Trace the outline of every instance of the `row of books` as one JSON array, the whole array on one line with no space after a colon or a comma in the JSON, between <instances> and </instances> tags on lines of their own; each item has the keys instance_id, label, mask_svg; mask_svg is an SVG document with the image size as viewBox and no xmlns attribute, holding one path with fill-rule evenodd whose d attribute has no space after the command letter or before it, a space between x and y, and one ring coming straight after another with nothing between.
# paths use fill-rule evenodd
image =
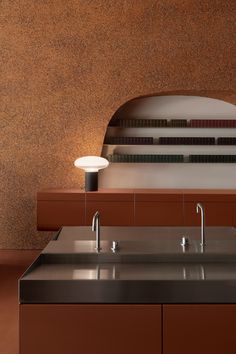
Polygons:
<instances>
[{"instance_id":1,"label":"row of books","mask_svg":"<svg viewBox=\"0 0 236 354\"><path fill-rule=\"evenodd\" d=\"M160 137L157 142L161 145L216 145L214 144L223 145L236 145L236 137L221 137L217 138L211 137ZM104 143L114 145L151 145L156 144L153 137L133 137L116 136L112 137L106 137Z\"/></svg>"},{"instance_id":2,"label":"row of books","mask_svg":"<svg viewBox=\"0 0 236 354\"><path fill-rule=\"evenodd\" d=\"M112 155L108 155L108 157L107 158L109 162L132 163L162 163L166 162L171 163L183 162L184 160L184 156L182 155L144 155L124 154L114 154Z\"/></svg>"},{"instance_id":3,"label":"row of books","mask_svg":"<svg viewBox=\"0 0 236 354\"><path fill-rule=\"evenodd\" d=\"M190 155L184 159L184 155L145 155L123 154L112 154L107 156L108 162L119 163L181 163L185 162L194 163L236 163L236 155Z\"/></svg>"},{"instance_id":4,"label":"row of books","mask_svg":"<svg viewBox=\"0 0 236 354\"><path fill-rule=\"evenodd\" d=\"M224 119L226 120L218 119L205 120L197 119L193 119L195 120L190 120L189 125L190 123L190 127L205 128L236 128L236 120L232 119Z\"/></svg>"},{"instance_id":5,"label":"row of books","mask_svg":"<svg viewBox=\"0 0 236 354\"><path fill-rule=\"evenodd\" d=\"M196 163L236 163L236 155L189 155L189 162Z\"/></svg>"},{"instance_id":6,"label":"row of books","mask_svg":"<svg viewBox=\"0 0 236 354\"><path fill-rule=\"evenodd\" d=\"M104 141L105 144L122 145L122 144L131 145L151 145L155 142L154 141L153 137L120 137L114 136L116 137L106 137Z\"/></svg>"},{"instance_id":7,"label":"row of books","mask_svg":"<svg viewBox=\"0 0 236 354\"><path fill-rule=\"evenodd\" d=\"M120 119L114 123L113 126L128 127L166 127L168 126L168 122L167 119Z\"/></svg>"},{"instance_id":8,"label":"row of books","mask_svg":"<svg viewBox=\"0 0 236 354\"><path fill-rule=\"evenodd\" d=\"M219 137L217 140L217 144L220 145L236 145L236 137Z\"/></svg>"},{"instance_id":9,"label":"row of books","mask_svg":"<svg viewBox=\"0 0 236 354\"><path fill-rule=\"evenodd\" d=\"M217 138L211 137L160 137L159 140L159 144L162 145L216 145L236 145L236 137L221 137Z\"/></svg>"},{"instance_id":10,"label":"row of books","mask_svg":"<svg viewBox=\"0 0 236 354\"><path fill-rule=\"evenodd\" d=\"M193 119L189 120L183 119L170 119L172 120L164 119L120 119L112 123L112 126L129 127L182 127L205 128L236 128L236 119Z\"/></svg>"}]
</instances>

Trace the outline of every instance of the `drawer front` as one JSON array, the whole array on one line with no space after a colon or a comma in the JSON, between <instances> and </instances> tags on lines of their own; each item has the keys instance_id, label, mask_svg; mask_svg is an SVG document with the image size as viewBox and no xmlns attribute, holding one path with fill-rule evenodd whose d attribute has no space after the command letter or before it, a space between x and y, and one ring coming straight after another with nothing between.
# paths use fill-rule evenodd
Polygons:
<instances>
[{"instance_id":1,"label":"drawer front","mask_svg":"<svg viewBox=\"0 0 236 354\"><path fill-rule=\"evenodd\" d=\"M232 354L236 353L236 343L235 339L236 325L236 305L194 305L163 305L163 339L164 347L163 354Z\"/></svg>"},{"instance_id":2,"label":"drawer front","mask_svg":"<svg viewBox=\"0 0 236 354\"><path fill-rule=\"evenodd\" d=\"M20 305L20 354L120 354L124 353L135 354L161 354L161 305L84 305L76 304L72 305L54 304L52 305Z\"/></svg>"},{"instance_id":3,"label":"drawer front","mask_svg":"<svg viewBox=\"0 0 236 354\"><path fill-rule=\"evenodd\" d=\"M96 202L126 202L128 201L133 202L134 200L134 194L129 192L126 193L122 192L115 193L109 192L111 193L95 192L87 192L85 196L86 200L86 201L91 202L91 201Z\"/></svg>"},{"instance_id":4,"label":"drawer front","mask_svg":"<svg viewBox=\"0 0 236 354\"><path fill-rule=\"evenodd\" d=\"M135 202L135 225L140 226L179 226L183 225L183 203L179 202L141 202Z\"/></svg>"},{"instance_id":5,"label":"drawer front","mask_svg":"<svg viewBox=\"0 0 236 354\"><path fill-rule=\"evenodd\" d=\"M235 206L234 208L235 203L228 203L220 202L222 203L198 201L203 205L205 209L205 222L206 226L233 226L234 222L233 217ZM184 205L184 220L186 226L199 226L201 222L200 212L198 215L196 212L196 202L186 202Z\"/></svg>"},{"instance_id":6,"label":"drawer front","mask_svg":"<svg viewBox=\"0 0 236 354\"><path fill-rule=\"evenodd\" d=\"M87 200L86 205L86 225L91 225L93 216L96 211L98 211L100 215L100 220L101 226L134 226L134 202L129 202L121 201L123 202L112 201L108 201L104 202L100 201L94 201L88 202Z\"/></svg>"},{"instance_id":7,"label":"drawer front","mask_svg":"<svg viewBox=\"0 0 236 354\"><path fill-rule=\"evenodd\" d=\"M154 193L146 193L142 192L138 193L135 193L135 201L138 202L183 202L183 194L179 191L171 192L167 190L158 191L158 190L152 192Z\"/></svg>"},{"instance_id":8,"label":"drawer front","mask_svg":"<svg viewBox=\"0 0 236 354\"><path fill-rule=\"evenodd\" d=\"M57 230L63 226L81 226L85 225L85 202L81 201L38 201L37 208L37 226L38 230Z\"/></svg>"},{"instance_id":9,"label":"drawer front","mask_svg":"<svg viewBox=\"0 0 236 354\"><path fill-rule=\"evenodd\" d=\"M235 202L233 209L233 227L236 227L236 204Z\"/></svg>"}]
</instances>

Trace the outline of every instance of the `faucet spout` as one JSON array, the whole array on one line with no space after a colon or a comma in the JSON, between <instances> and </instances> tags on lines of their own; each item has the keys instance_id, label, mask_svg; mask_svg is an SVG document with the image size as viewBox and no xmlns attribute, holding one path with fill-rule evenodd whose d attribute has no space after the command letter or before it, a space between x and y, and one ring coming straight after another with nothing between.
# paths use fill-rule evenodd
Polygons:
<instances>
[{"instance_id":1,"label":"faucet spout","mask_svg":"<svg viewBox=\"0 0 236 354\"><path fill-rule=\"evenodd\" d=\"M196 212L199 213L200 211L201 215L201 240L200 245L203 246L206 244L205 235L205 213L203 205L201 203L197 203L196 208Z\"/></svg>"},{"instance_id":2,"label":"faucet spout","mask_svg":"<svg viewBox=\"0 0 236 354\"><path fill-rule=\"evenodd\" d=\"M100 215L98 211L94 214L92 222L92 231L96 232L96 244L95 249L99 252L101 250L100 243Z\"/></svg>"}]
</instances>

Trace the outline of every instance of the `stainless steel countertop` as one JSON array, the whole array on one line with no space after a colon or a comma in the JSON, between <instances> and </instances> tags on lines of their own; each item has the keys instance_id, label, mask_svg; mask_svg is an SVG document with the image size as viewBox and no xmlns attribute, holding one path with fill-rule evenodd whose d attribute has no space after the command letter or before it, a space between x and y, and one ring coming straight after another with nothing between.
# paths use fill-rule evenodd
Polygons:
<instances>
[{"instance_id":1,"label":"stainless steel countertop","mask_svg":"<svg viewBox=\"0 0 236 354\"><path fill-rule=\"evenodd\" d=\"M200 227L183 227L185 226L177 227L139 227L101 226L101 240L156 240L160 239L171 240L181 240L182 235L189 237L193 240L200 240ZM90 226L64 226L61 230L58 236L58 240L63 241L88 240L95 240L95 235ZM236 229L232 227L206 227L206 239L219 240L236 240Z\"/></svg>"},{"instance_id":2,"label":"stainless steel countertop","mask_svg":"<svg viewBox=\"0 0 236 354\"><path fill-rule=\"evenodd\" d=\"M30 272L24 276L24 280L97 280L151 280L209 280L236 280L236 263L182 263L141 263L131 264L113 263L91 264L85 263L83 264L41 264Z\"/></svg>"},{"instance_id":3,"label":"stainless steel countertop","mask_svg":"<svg viewBox=\"0 0 236 354\"><path fill-rule=\"evenodd\" d=\"M51 241L39 257L23 276L20 281L20 302L25 303L236 303L236 233L234 228L206 228L207 246L203 249L199 246L200 228L166 228L106 227L102 228L101 238L107 240L102 242L102 251L99 255L95 250L94 234L89 227L66 227L61 230L57 240ZM190 238L190 247L185 251L180 245L180 240L184 234ZM120 250L114 255L110 249L111 243L113 239L120 240ZM90 241L79 241L85 238L90 238Z\"/></svg>"}]
</instances>

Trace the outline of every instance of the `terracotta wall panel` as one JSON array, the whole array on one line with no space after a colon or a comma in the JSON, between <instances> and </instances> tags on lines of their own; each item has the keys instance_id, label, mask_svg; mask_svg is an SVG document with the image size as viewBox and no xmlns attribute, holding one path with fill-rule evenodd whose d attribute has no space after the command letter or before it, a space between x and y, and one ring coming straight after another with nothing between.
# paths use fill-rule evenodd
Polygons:
<instances>
[{"instance_id":1,"label":"terracotta wall panel","mask_svg":"<svg viewBox=\"0 0 236 354\"><path fill-rule=\"evenodd\" d=\"M26 248L43 247L49 237L36 232L36 192L42 188L82 188L84 181L83 172L74 168L73 161L79 156L91 154L99 155L107 125L112 115L122 103L138 96L164 92L183 92L207 95L235 102L233 74L234 18L234 0L222 0L200 2L196 0L139 0L123 1L99 0L93 1L75 0L41 1L23 0L9 1L5 0L0 3L1 19L1 112L0 123L1 197L0 248Z\"/></svg>"}]
</instances>

